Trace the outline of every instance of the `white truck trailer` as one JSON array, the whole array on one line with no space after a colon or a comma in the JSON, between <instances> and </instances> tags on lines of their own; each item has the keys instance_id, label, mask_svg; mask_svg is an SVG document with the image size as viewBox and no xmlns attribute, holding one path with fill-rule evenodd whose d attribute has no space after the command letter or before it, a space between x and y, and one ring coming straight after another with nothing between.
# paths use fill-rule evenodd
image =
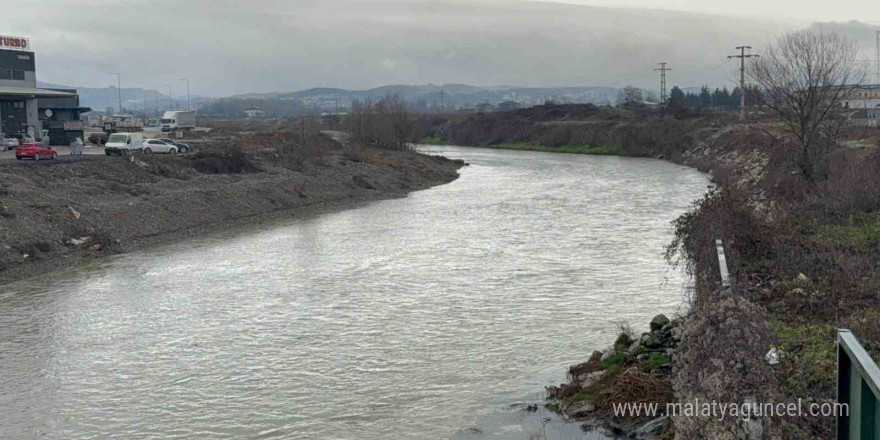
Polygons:
<instances>
[{"instance_id":1,"label":"white truck trailer","mask_svg":"<svg viewBox=\"0 0 880 440\"><path fill-rule=\"evenodd\" d=\"M161 131L165 132L176 131L185 131L195 129L195 111L166 111L161 120Z\"/></svg>"}]
</instances>

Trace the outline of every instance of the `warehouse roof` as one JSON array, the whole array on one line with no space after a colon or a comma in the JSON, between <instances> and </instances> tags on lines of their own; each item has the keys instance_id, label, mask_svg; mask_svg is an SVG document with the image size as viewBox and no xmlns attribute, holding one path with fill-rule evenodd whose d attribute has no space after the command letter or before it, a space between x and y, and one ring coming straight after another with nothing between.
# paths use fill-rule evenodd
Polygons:
<instances>
[{"instance_id":1,"label":"warehouse roof","mask_svg":"<svg viewBox=\"0 0 880 440\"><path fill-rule=\"evenodd\" d=\"M0 87L0 95L30 96L41 97L72 97L77 95L75 93L71 93L45 89L16 87Z\"/></svg>"}]
</instances>

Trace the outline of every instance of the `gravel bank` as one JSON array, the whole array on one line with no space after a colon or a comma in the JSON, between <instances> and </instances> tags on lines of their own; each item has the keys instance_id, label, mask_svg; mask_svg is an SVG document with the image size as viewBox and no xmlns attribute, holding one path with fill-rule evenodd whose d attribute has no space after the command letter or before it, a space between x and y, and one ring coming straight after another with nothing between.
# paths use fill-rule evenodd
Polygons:
<instances>
[{"instance_id":1,"label":"gravel bank","mask_svg":"<svg viewBox=\"0 0 880 440\"><path fill-rule=\"evenodd\" d=\"M329 207L404 196L410 192L456 180L462 162L414 153L379 150L352 151L330 148L293 164L270 150L246 154L253 168L231 171L205 164L198 156L175 156L96 157L75 161L1 163L0 169L0 283L31 276L75 264L83 259L100 257L222 228Z\"/></svg>"}]
</instances>

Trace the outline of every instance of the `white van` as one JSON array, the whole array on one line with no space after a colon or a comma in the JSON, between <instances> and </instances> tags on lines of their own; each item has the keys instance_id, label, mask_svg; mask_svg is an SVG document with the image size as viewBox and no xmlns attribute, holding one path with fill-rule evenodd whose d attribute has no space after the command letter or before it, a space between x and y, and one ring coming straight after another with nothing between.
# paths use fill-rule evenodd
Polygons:
<instances>
[{"instance_id":1,"label":"white van","mask_svg":"<svg viewBox=\"0 0 880 440\"><path fill-rule=\"evenodd\" d=\"M135 132L133 133L118 133L110 134L105 145L105 154L109 156L112 155L122 155L131 153L136 151L139 152L143 149L143 133Z\"/></svg>"}]
</instances>

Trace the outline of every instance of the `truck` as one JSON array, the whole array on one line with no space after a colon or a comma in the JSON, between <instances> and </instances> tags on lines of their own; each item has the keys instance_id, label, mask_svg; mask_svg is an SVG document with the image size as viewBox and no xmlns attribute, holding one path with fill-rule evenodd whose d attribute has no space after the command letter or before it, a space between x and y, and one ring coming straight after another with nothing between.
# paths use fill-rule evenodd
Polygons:
<instances>
[{"instance_id":1,"label":"truck","mask_svg":"<svg viewBox=\"0 0 880 440\"><path fill-rule=\"evenodd\" d=\"M104 116L102 120L102 128L105 133L110 134L118 132L132 132L143 131L143 122L139 119L123 115L120 116L114 115Z\"/></svg>"},{"instance_id":2,"label":"truck","mask_svg":"<svg viewBox=\"0 0 880 440\"><path fill-rule=\"evenodd\" d=\"M114 155L126 155L135 152L140 152L143 148L143 133L139 132L122 132L118 133L110 134L105 145L105 153L107 156Z\"/></svg>"},{"instance_id":3,"label":"truck","mask_svg":"<svg viewBox=\"0 0 880 440\"><path fill-rule=\"evenodd\" d=\"M195 111L166 111L161 120L161 131L163 132L191 130L195 128Z\"/></svg>"}]
</instances>

